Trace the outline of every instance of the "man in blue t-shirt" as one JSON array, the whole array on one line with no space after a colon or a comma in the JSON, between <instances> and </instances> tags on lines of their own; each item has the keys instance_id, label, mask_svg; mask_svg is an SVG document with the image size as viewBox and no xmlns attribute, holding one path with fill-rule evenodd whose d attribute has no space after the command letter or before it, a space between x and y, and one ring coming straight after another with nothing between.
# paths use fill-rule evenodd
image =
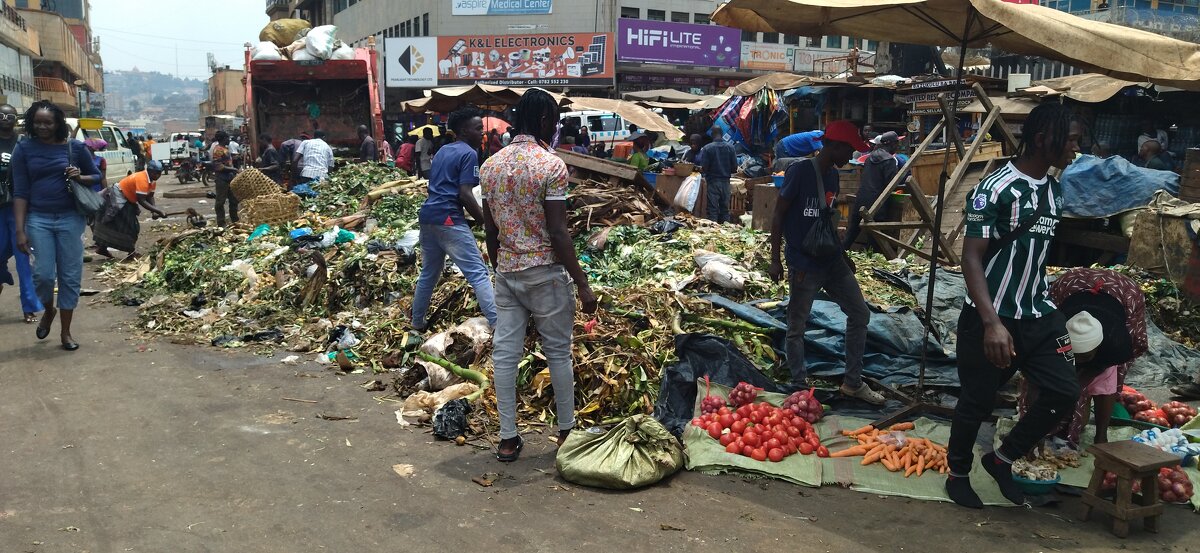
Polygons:
<instances>
[{"instance_id":1,"label":"man in blue t-shirt","mask_svg":"<svg viewBox=\"0 0 1200 553\"><path fill-rule=\"evenodd\" d=\"M787 169L775 211L770 240L772 260L769 275L777 282L782 278L781 243L785 239L789 282L789 299L787 314L786 356L791 375L791 386L797 389L808 389L804 351L804 338L807 320L816 294L823 289L848 317L845 338L846 367L841 393L874 404L884 404L885 398L862 381L862 363L870 314L850 263L836 235L830 238L839 247L836 253L827 257L814 257L805 253L802 244L821 216L833 217L830 212L840 189L837 168L848 163L855 151L867 149L858 128L848 121L835 121L828 124L824 132L824 144L817 157L793 164ZM820 197L819 188L823 188L824 197Z\"/></svg>"},{"instance_id":2,"label":"man in blue t-shirt","mask_svg":"<svg viewBox=\"0 0 1200 553\"><path fill-rule=\"evenodd\" d=\"M479 144L483 134L483 124L479 111L473 108L465 108L450 114L447 127L454 132L458 140L439 149L432 162L428 175L428 197L419 212L420 240L422 255L422 267L414 294L412 308L412 329L423 332L428 325L427 314L432 294L443 271L446 255L461 270L473 288L480 308L490 324L494 326L496 321L495 299L489 272L483 260L476 241L464 215L464 209L469 212L476 225L485 217L472 189L479 184L479 158L473 144Z\"/></svg>"}]
</instances>

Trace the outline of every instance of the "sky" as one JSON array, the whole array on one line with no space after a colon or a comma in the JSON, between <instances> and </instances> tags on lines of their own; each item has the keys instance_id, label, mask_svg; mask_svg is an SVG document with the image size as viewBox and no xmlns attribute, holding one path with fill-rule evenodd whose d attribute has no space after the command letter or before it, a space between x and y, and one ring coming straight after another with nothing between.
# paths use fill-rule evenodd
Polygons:
<instances>
[{"instance_id":1,"label":"sky","mask_svg":"<svg viewBox=\"0 0 1200 553\"><path fill-rule=\"evenodd\" d=\"M265 2L260 0L91 0L91 20L93 35L100 38L100 50L106 71L129 70L135 67L142 71L157 71L186 78L208 79L207 53L212 52L219 64L239 68L244 65L244 42L257 43L259 31L270 21L265 12Z\"/></svg>"}]
</instances>

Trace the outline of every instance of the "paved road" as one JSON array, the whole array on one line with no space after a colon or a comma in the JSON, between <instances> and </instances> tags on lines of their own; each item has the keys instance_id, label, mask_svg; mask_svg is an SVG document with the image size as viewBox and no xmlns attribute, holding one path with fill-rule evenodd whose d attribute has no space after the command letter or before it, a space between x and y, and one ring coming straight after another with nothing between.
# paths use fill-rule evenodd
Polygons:
<instances>
[{"instance_id":1,"label":"paved road","mask_svg":"<svg viewBox=\"0 0 1200 553\"><path fill-rule=\"evenodd\" d=\"M57 349L55 340L37 341L21 319L14 289L0 294L0 515L0 552L185 553L197 552L527 551L996 551L1109 550L1184 551L1194 547L1196 517L1182 508L1170 507L1160 535L1137 534L1123 542L1111 537L1100 523L1074 523L1075 501L1058 509L966 511L950 505L882 497L833 488L809 489L777 482L684 473L652 489L628 493L603 492L570 485L556 478L550 446L542 436L530 439L521 463L502 466L487 452L434 441L423 429L399 427L390 406L357 387L366 376L340 376L314 365L288 366L265 356L137 338L129 326L134 312L93 299L79 309L76 337L83 347L73 354ZM486 489L470 480L491 471L504 475ZM323 421L318 414L358 417L353 421ZM412 464L412 476L400 477L392 467ZM98 264L88 263L89 279Z\"/></svg>"}]
</instances>

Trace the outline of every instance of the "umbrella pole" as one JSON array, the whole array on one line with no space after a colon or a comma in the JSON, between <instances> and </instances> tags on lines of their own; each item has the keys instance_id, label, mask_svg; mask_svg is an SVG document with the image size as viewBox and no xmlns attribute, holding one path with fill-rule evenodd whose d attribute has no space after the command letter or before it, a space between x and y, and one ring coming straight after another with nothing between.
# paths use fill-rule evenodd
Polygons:
<instances>
[{"instance_id":1,"label":"umbrella pole","mask_svg":"<svg viewBox=\"0 0 1200 553\"><path fill-rule=\"evenodd\" d=\"M933 328L933 308L935 296L936 275L941 244L943 239L941 231L945 203L944 198L946 184L949 178L948 169L951 149L948 143L945 148L937 195L938 201L935 209L930 257L930 266L923 321L924 329L917 387L913 396L906 398L907 406L874 422L876 428L888 427L895 423L929 413L947 417L953 416L954 410L939 403L930 403L926 401L925 390L925 379L927 364L927 354L930 344L930 334ZM960 95L963 85L965 59L966 51L974 9L972 6L966 17L966 25L963 32L956 81L946 127L946 132L958 133L956 120ZM969 163L968 159L962 159L959 163Z\"/></svg>"}]
</instances>

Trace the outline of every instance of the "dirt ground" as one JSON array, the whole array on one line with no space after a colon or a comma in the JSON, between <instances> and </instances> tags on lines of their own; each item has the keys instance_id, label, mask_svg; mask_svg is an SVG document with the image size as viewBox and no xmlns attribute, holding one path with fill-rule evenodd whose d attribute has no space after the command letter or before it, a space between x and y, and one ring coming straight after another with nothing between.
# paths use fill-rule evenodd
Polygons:
<instances>
[{"instance_id":1,"label":"dirt ground","mask_svg":"<svg viewBox=\"0 0 1200 553\"><path fill-rule=\"evenodd\" d=\"M768 551L777 547L803 551L1188 551L1196 548L1196 516L1183 507L1169 506L1159 534L1135 533L1125 541L1112 537L1103 521L1077 522L1080 505L1073 497L1057 508L990 508L975 512L947 504L872 495L836 488L809 489L779 482L683 472L650 489L621 493L587 489L564 482L555 474L552 445L542 436L531 435L522 460L509 466L496 462L489 451L434 441L424 428L398 426L392 405L357 387L367 375L340 376L312 363L289 367L270 357L135 337L133 309L110 305L100 296L85 298L75 320L80 350L71 354L58 348L56 338L36 341L33 326L21 323L16 290L8 286L0 298L0 460L0 552L233 552L433 550L554 551ZM192 205L211 215L211 201L165 200L167 211ZM87 262L85 288L106 288L91 278L100 262ZM471 480L489 473L496 481L488 488ZM318 415L349 416L354 420L322 420ZM159 190L178 188L168 176ZM151 228L141 242L149 248Z\"/></svg>"}]
</instances>

